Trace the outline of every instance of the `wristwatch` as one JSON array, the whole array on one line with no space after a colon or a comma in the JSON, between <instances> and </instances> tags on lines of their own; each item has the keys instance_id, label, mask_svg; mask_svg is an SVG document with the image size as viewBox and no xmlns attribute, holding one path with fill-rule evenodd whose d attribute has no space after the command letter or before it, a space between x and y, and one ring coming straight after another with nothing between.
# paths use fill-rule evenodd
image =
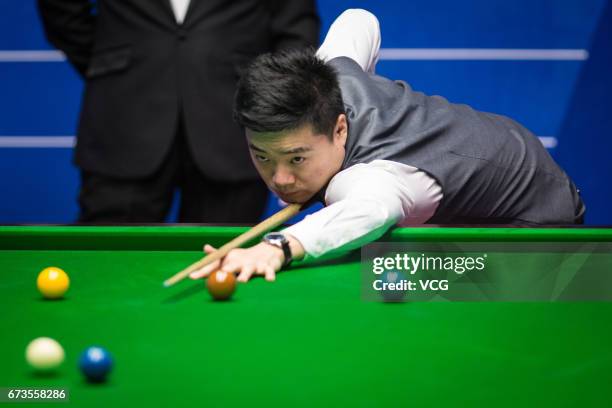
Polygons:
<instances>
[{"instance_id":1,"label":"wristwatch","mask_svg":"<svg viewBox=\"0 0 612 408\"><path fill-rule=\"evenodd\" d=\"M262 241L268 244L275 246L279 248L283 251L284 257L284 261L282 267L288 266L293 260L290 247L289 242L285 235L281 233L277 232L272 232L264 235Z\"/></svg>"}]
</instances>

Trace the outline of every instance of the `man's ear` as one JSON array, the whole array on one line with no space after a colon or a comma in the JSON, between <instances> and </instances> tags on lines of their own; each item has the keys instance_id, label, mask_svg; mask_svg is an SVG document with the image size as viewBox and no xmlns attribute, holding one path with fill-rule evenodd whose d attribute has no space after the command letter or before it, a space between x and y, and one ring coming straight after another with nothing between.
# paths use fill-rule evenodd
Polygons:
<instances>
[{"instance_id":1,"label":"man's ear","mask_svg":"<svg viewBox=\"0 0 612 408\"><path fill-rule=\"evenodd\" d=\"M347 119L345 114L339 114L334 128L333 135L333 140L334 144L337 144L343 147L345 146L348 135L348 124Z\"/></svg>"}]
</instances>

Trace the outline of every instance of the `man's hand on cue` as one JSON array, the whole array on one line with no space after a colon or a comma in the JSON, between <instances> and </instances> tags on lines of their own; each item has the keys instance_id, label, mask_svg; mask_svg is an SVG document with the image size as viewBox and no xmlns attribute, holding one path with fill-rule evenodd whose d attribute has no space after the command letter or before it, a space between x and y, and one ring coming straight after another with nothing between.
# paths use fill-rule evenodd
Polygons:
<instances>
[{"instance_id":1,"label":"man's hand on cue","mask_svg":"<svg viewBox=\"0 0 612 408\"><path fill-rule=\"evenodd\" d=\"M266 243L262 242L254 246L246 249L239 248L231 250L221 261L217 261L191 273L189 278L197 279L206 277L215 270L220 269L226 272L238 275L237 280L241 282L247 282L252 276L263 276L268 281L274 281L277 273L283 264L284 260L284 255L281 249ZM294 259L302 259L304 252L302 245L292 237L288 236L288 238ZM210 245L206 244L203 251L207 254L213 253L216 249Z\"/></svg>"}]
</instances>

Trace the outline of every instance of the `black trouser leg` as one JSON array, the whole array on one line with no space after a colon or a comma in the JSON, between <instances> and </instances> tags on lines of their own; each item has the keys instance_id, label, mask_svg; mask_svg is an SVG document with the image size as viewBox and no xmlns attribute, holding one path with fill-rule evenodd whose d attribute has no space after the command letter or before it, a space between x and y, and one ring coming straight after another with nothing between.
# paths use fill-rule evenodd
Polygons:
<instances>
[{"instance_id":1,"label":"black trouser leg","mask_svg":"<svg viewBox=\"0 0 612 408\"><path fill-rule=\"evenodd\" d=\"M179 213L179 222L186 223L212 223L243 224L248 225L258 223L265 209L268 195L268 189L261 179L231 182L211 180L203 176L197 167L188 148L186 138L181 139L182 146L181 150L182 154L180 183L181 193L181 203Z\"/></svg>"},{"instance_id":2,"label":"black trouser leg","mask_svg":"<svg viewBox=\"0 0 612 408\"><path fill-rule=\"evenodd\" d=\"M264 183L257 180L231 183L195 180L191 179L187 184L182 186L181 204L179 212L179 222L190 223L219 223L251 225L259 221L264 211L268 195L268 191Z\"/></svg>"},{"instance_id":3,"label":"black trouser leg","mask_svg":"<svg viewBox=\"0 0 612 408\"><path fill-rule=\"evenodd\" d=\"M258 222L264 211L269 191L260 179L234 182L209 180L200 172L191 155L182 124L179 124L176 140L160 168L150 177L132 180L115 178L84 171L81 172L81 188L79 199L81 211L79 222L88 223L159 223L164 221L171 205L174 191L178 186L181 190L181 203L179 213L179 222L194 223L210 223L253 224Z\"/></svg>"},{"instance_id":4,"label":"black trouser leg","mask_svg":"<svg viewBox=\"0 0 612 408\"><path fill-rule=\"evenodd\" d=\"M177 177L178 153L174 147L161 167L152 176L142 179L121 179L85 171L81 171L81 187L79 195L80 215L78 221L84 223L158 223L163 222L171 205Z\"/></svg>"}]
</instances>

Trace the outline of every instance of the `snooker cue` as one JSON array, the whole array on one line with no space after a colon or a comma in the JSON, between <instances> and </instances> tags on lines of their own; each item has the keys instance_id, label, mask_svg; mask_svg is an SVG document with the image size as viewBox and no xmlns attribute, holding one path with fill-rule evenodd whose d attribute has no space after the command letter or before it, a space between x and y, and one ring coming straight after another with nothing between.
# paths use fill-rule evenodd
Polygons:
<instances>
[{"instance_id":1,"label":"snooker cue","mask_svg":"<svg viewBox=\"0 0 612 408\"><path fill-rule=\"evenodd\" d=\"M302 204L290 204L270 217L256 225L249 230L230 241L215 251L164 281L163 286L169 287L182 280L191 273L215 261L222 259L231 250L239 247L254 238L267 232L288 220L297 214L301 210Z\"/></svg>"}]
</instances>

